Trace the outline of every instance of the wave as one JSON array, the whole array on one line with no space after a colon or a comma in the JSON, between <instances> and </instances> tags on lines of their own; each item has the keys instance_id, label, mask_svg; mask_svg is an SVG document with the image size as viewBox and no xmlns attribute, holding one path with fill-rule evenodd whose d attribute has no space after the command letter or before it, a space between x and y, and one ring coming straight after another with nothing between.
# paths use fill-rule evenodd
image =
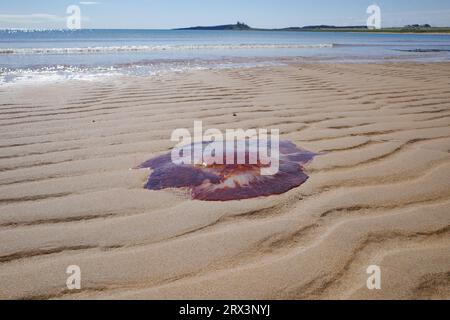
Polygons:
<instances>
[{"instance_id":1,"label":"wave","mask_svg":"<svg viewBox=\"0 0 450 320\"><path fill-rule=\"evenodd\" d=\"M50 48L0 48L0 54L6 55L11 54L81 54L104 53L129 52L163 51L178 50L237 50L260 49L297 49L320 48L332 48L334 44L224 44L216 45L206 44L204 45L156 45L148 46L144 45L134 46L114 46L82 47Z\"/></svg>"}]
</instances>

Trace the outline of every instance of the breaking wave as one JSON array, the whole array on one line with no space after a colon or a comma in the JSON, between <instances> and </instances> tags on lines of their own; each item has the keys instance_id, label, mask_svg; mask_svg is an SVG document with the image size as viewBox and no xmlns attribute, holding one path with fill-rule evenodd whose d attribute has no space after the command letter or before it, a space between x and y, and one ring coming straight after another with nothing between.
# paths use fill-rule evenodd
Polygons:
<instances>
[{"instance_id":1,"label":"breaking wave","mask_svg":"<svg viewBox=\"0 0 450 320\"><path fill-rule=\"evenodd\" d=\"M51 48L0 48L0 54L6 55L11 54L82 54L105 53L130 52L164 51L173 51L177 50L181 51L186 50L235 50L258 49L297 49L332 48L334 44L220 44L216 45L206 44L204 45L153 45L149 46L145 45L133 46L113 46L81 47Z\"/></svg>"}]
</instances>

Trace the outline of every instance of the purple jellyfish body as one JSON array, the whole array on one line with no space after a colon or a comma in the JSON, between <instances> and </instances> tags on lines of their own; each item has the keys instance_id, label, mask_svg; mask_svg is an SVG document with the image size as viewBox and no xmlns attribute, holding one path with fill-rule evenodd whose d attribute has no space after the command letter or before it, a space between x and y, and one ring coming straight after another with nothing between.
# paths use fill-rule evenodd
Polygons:
<instances>
[{"instance_id":1,"label":"purple jellyfish body","mask_svg":"<svg viewBox=\"0 0 450 320\"><path fill-rule=\"evenodd\" d=\"M261 175L261 169L268 166L258 160L256 164L248 164L253 151L246 149L245 154L247 160L245 164L201 164L197 165L191 164L177 164L172 161L172 157L170 153L152 159L140 165L137 169L149 168L153 170L145 186L148 190L159 190L171 188L188 188L191 192L192 199L207 201L221 201L240 200L282 194L303 184L308 178L303 169L303 165L311 161L317 154L299 148L290 141L279 141L279 168L276 174L270 175ZM197 146L193 144L189 147L193 149ZM239 152L235 150L235 159Z\"/></svg>"}]
</instances>

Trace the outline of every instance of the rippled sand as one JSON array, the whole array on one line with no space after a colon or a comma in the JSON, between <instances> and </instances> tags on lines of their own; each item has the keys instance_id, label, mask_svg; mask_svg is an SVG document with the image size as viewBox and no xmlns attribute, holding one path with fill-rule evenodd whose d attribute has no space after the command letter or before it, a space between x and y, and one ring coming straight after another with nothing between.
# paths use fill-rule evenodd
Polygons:
<instances>
[{"instance_id":1,"label":"rippled sand","mask_svg":"<svg viewBox=\"0 0 450 320\"><path fill-rule=\"evenodd\" d=\"M260 68L205 71L148 78L126 78L104 82L73 82L35 87L0 87L0 298L120 298L159 299L163 298L314 299L371 299L450 298L450 64L402 64L308 64ZM193 120L202 120L207 128L280 128L283 139L287 139L306 149L322 154L305 167L310 178L304 185L280 196L233 202L194 202L180 190L148 191L143 188L149 171L129 169L154 156L165 153L173 146L169 136L174 128L193 128ZM366 286L366 268L371 265L380 265L382 273L382 290L369 291ZM82 272L82 291L69 291L66 287L68 265L80 265Z\"/></svg>"}]
</instances>

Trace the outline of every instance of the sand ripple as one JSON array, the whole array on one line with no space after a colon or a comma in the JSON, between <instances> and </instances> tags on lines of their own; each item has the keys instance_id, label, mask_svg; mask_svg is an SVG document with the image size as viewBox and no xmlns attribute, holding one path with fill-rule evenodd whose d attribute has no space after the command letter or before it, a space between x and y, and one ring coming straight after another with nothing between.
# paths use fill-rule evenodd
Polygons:
<instances>
[{"instance_id":1,"label":"sand ripple","mask_svg":"<svg viewBox=\"0 0 450 320\"><path fill-rule=\"evenodd\" d=\"M450 266L450 64L402 64L312 64L246 69L204 71L150 78L126 78L98 83L76 82L35 87L11 87L0 92L0 298L146 298L343 299L364 298L371 299L450 298L449 276ZM280 129L282 136L309 150L323 154L306 167L310 179L302 186L283 195L237 202L211 203L193 201L178 191L149 192L142 187L149 173L129 170L149 158L167 152L172 146L169 137L173 129L183 127L191 128L194 120L203 120L205 126L220 129L266 127ZM75 264L82 268L82 291L75 292L66 290L66 267ZM383 274L383 288L379 291L368 291L366 267L380 264Z\"/></svg>"}]
</instances>

